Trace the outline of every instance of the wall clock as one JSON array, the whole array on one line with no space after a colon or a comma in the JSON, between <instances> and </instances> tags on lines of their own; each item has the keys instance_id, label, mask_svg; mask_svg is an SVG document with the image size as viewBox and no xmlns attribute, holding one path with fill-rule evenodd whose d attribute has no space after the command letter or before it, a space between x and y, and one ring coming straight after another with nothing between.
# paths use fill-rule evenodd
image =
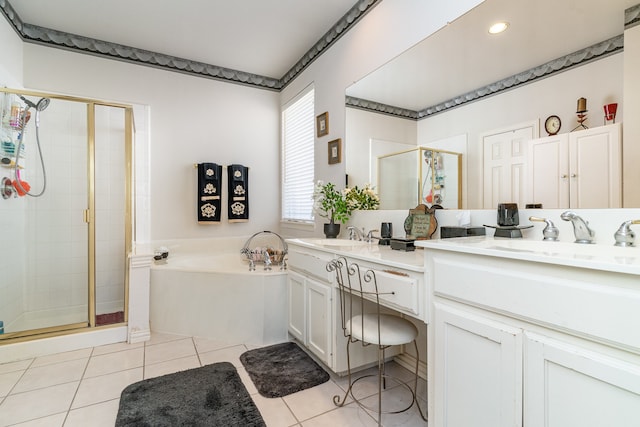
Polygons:
<instances>
[{"instance_id":1,"label":"wall clock","mask_svg":"<svg viewBox=\"0 0 640 427\"><path fill-rule=\"evenodd\" d=\"M544 127L549 136L556 135L559 131L561 127L561 121L559 117L555 115L551 115L545 120Z\"/></svg>"}]
</instances>

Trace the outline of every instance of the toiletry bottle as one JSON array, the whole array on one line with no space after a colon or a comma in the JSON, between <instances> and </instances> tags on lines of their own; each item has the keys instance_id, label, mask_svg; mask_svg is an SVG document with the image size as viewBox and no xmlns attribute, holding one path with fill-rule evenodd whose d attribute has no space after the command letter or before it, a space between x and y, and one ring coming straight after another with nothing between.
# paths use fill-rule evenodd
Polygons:
<instances>
[{"instance_id":1,"label":"toiletry bottle","mask_svg":"<svg viewBox=\"0 0 640 427\"><path fill-rule=\"evenodd\" d=\"M9 120L9 122L10 126L14 128L19 128L20 126L20 117L21 107L19 103L15 101L11 104L10 122Z\"/></svg>"}]
</instances>

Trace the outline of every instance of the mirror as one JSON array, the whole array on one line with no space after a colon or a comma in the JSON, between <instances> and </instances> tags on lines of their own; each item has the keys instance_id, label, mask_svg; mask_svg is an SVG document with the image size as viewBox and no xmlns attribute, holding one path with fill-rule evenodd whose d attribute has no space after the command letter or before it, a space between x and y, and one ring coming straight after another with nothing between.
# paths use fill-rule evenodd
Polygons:
<instances>
[{"instance_id":1,"label":"mirror","mask_svg":"<svg viewBox=\"0 0 640 427\"><path fill-rule=\"evenodd\" d=\"M619 102L618 121L622 118L623 59L621 45L626 9L638 4L638 0L612 0L605 2L594 0L538 0L534 2L515 2L511 0L486 0L477 7L346 89L347 98L345 148L346 168L350 186L371 183L377 186L375 165L379 156L423 146L462 153L462 207L466 209L483 208L483 158L481 135L535 121L535 137L547 135L541 125L547 116L556 115L562 119L561 133L568 133L576 126L576 99L586 97L590 107L588 127L603 125L602 105ZM568 57L570 62L579 64L559 73L543 74L551 67L558 67L556 59ZM499 19L509 22L508 30L498 35L488 34L488 27ZM508 79L513 76L531 76L533 68L545 78L526 77L532 79L520 84ZM366 109L368 102L395 115L376 113ZM593 59L596 44L605 53ZM569 56L581 50L583 57ZM492 84L502 82L497 89Z\"/></svg>"}]
</instances>

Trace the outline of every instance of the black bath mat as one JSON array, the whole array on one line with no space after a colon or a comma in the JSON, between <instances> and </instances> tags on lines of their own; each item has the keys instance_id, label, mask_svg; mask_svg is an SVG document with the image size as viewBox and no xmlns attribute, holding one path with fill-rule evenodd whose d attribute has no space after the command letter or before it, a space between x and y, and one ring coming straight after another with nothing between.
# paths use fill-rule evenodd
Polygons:
<instances>
[{"instance_id":1,"label":"black bath mat","mask_svg":"<svg viewBox=\"0 0 640 427\"><path fill-rule=\"evenodd\" d=\"M270 398L281 397L321 384L329 380L329 374L322 368L294 342L279 344L248 351L239 356L241 361L259 392L262 396Z\"/></svg>"},{"instance_id":2,"label":"black bath mat","mask_svg":"<svg viewBox=\"0 0 640 427\"><path fill-rule=\"evenodd\" d=\"M223 362L149 379L132 384L125 388L122 393L115 427L152 426L248 426L257 427L266 425L259 412L237 373L236 369L231 363Z\"/></svg>"}]
</instances>

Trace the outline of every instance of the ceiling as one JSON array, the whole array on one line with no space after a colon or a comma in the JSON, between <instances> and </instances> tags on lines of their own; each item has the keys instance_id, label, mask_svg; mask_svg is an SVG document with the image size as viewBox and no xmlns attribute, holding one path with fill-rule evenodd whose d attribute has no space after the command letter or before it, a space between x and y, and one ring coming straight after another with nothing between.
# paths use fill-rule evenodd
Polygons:
<instances>
[{"instance_id":1,"label":"ceiling","mask_svg":"<svg viewBox=\"0 0 640 427\"><path fill-rule=\"evenodd\" d=\"M255 74L279 79L355 5L363 1L352 0L192 0L9 0L10 4L24 23L91 38Z\"/></svg>"},{"instance_id":2,"label":"ceiling","mask_svg":"<svg viewBox=\"0 0 640 427\"><path fill-rule=\"evenodd\" d=\"M624 30L624 10L640 3L640 0L486 0L480 5L406 52L347 89L347 94L354 97L415 111L419 111L530 69L622 34ZM508 30L498 35L489 35L488 27L499 19L510 23Z\"/></svg>"}]
</instances>

